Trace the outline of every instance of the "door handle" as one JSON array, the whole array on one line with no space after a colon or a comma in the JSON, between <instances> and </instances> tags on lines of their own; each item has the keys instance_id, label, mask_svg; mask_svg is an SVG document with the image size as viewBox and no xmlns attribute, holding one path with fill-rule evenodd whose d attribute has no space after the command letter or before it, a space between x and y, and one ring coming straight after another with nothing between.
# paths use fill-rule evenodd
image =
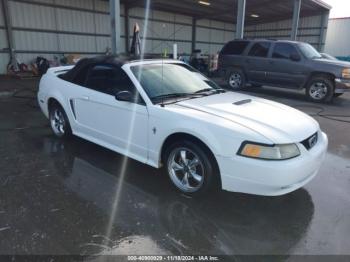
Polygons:
<instances>
[{"instance_id":1,"label":"door handle","mask_svg":"<svg viewBox=\"0 0 350 262\"><path fill-rule=\"evenodd\" d=\"M89 100L89 97L87 96L83 96L82 99L87 100Z\"/></svg>"}]
</instances>

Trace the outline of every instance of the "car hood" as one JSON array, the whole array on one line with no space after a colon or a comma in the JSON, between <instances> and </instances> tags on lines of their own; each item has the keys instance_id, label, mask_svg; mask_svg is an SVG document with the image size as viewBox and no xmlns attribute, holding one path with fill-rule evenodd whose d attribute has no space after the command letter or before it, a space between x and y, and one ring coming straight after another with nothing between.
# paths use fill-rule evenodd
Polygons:
<instances>
[{"instance_id":1,"label":"car hood","mask_svg":"<svg viewBox=\"0 0 350 262\"><path fill-rule=\"evenodd\" d=\"M315 60L317 61L329 64L334 65L341 67L343 67L350 68L350 62L343 61L337 60L326 59L322 58L323 59L319 59Z\"/></svg>"},{"instance_id":2,"label":"car hood","mask_svg":"<svg viewBox=\"0 0 350 262\"><path fill-rule=\"evenodd\" d=\"M319 125L314 119L298 110L292 108L272 101L242 94L230 92L214 95L201 98L186 100L178 102L177 105L199 111L234 122L252 130L260 134L274 143L291 143L300 142L309 137L319 129Z\"/></svg>"}]
</instances>

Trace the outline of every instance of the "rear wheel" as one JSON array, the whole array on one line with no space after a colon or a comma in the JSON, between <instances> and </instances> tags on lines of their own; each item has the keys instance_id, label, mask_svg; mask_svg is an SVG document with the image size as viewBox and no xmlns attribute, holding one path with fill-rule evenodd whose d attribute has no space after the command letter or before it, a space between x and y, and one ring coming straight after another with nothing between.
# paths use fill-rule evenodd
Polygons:
<instances>
[{"instance_id":1,"label":"rear wheel","mask_svg":"<svg viewBox=\"0 0 350 262\"><path fill-rule=\"evenodd\" d=\"M238 69L234 69L230 71L230 72L227 79L227 83L230 89L235 90L240 90L244 88L246 83L245 75L244 74L242 70Z\"/></svg>"},{"instance_id":2,"label":"rear wheel","mask_svg":"<svg viewBox=\"0 0 350 262\"><path fill-rule=\"evenodd\" d=\"M194 196L196 195L200 195L214 188L215 182L215 167L212 160L204 149L191 141L183 141L181 142L177 142L170 146L166 152L165 155L166 170L174 186L183 193Z\"/></svg>"},{"instance_id":3,"label":"rear wheel","mask_svg":"<svg viewBox=\"0 0 350 262\"><path fill-rule=\"evenodd\" d=\"M49 117L51 128L54 134L58 137L62 138L66 138L70 137L72 133L68 118L64 110L61 105L60 105L56 102L54 102L50 107L49 113Z\"/></svg>"},{"instance_id":4,"label":"rear wheel","mask_svg":"<svg viewBox=\"0 0 350 262\"><path fill-rule=\"evenodd\" d=\"M330 102L332 99L334 95L334 85L333 81L326 76L315 76L308 82L306 90L306 94L311 101L318 102Z\"/></svg>"}]
</instances>

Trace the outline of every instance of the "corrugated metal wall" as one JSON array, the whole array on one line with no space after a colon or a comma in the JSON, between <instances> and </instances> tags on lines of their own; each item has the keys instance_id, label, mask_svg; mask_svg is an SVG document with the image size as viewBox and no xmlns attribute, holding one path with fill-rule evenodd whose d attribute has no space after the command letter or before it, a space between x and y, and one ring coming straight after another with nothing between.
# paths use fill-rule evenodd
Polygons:
<instances>
[{"instance_id":1,"label":"corrugated metal wall","mask_svg":"<svg viewBox=\"0 0 350 262\"><path fill-rule=\"evenodd\" d=\"M54 55L76 53L87 55L103 54L107 47L111 47L110 36L110 27L108 2L99 0L9 0L9 7L12 19L15 47L20 61L28 63L38 55L45 56L52 61ZM173 43L178 43L178 54L191 54L192 26L192 17L166 12L151 10L149 14L149 19L145 41L145 53L161 53L165 50L172 52ZM196 38L196 49L201 49L204 54L212 54L218 52L226 42L233 39L235 34L235 25L231 23L225 23L213 20L203 19L197 21ZM273 38L284 39L290 37L291 20L245 27L245 36L253 38ZM298 39L317 46L319 42L321 20L321 16L301 18ZM142 36L145 29L145 10L141 8L131 8L129 12L129 34L131 38L134 23L139 22ZM124 9L122 5L121 10L121 42L120 51L125 53L125 42ZM0 47L5 48L7 43L1 14L0 19ZM1 52L0 73L5 72L4 64L8 63L8 55Z\"/></svg>"},{"instance_id":2,"label":"corrugated metal wall","mask_svg":"<svg viewBox=\"0 0 350 262\"><path fill-rule=\"evenodd\" d=\"M178 43L178 53L185 53L189 54L191 51L192 27L192 17L154 10L149 11L149 19L147 27L147 33L145 43L145 52L150 53L161 53L165 50L172 52L173 44ZM140 25L141 31L141 35L145 37L144 31L146 26L144 21L145 11L143 8L134 8L129 10L130 23L129 21L130 29L129 35L132 36L133 32L133 26L136 22Z\"/></svg>"},{"instance_id":3,"label":"corrugated metal wall","mask_svg":"<svg viewBox=\"0 0 350 262\"><path fill-rule=\"evenodd\" d=\"M254 26L249 26L245 28L245 36L252 38L259 38L282 39L290 39L291 30L292 24L292 20L290 19L274 23L270 23L262 24ZM321 32L321 26L322 16L304 17L300 18L298 34L297 39L299 41L307 42L318 48Z\"/></svg>"},{"instance_id":4,"label":"corrugated metal wall","mask_svg":"<svg viewBox=\"0 0 350 262\"><path fill-rule=\"evenodd\" d=\"M329 20L328 29L328 35L327 33L325 52L330 54L334 56L338 56L343 57L350 56L350 46L349 42L350 28L350 18L346 18L342 19L331 19Z\"/></svg>"},{"instance_id":5,"label":"corrugated metal wall","mask_svg":"<svg viewBox=\"0 0 350 262\"><path fill-rule=\"evenodd\" d=\"M6 50L8 47L7 37L6 35L4 18L2 14L3 14L2 5L0 1L0 74L5 71L6 66L9 61L9 56Z\"/></svg>"}]
</instances>

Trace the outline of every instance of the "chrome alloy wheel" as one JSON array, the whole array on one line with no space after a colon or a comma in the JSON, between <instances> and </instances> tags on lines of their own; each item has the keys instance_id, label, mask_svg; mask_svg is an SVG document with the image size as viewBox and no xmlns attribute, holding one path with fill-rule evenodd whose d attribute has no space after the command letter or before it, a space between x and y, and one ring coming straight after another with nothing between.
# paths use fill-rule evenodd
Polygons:
<instances>
[{"instance_id":1,"label":"chrome alloy wheel","mask_svg":"<svg viewBox=\"0 0 350 262\"><path fill-rule=\"evenodd\" d=\"M181 191L186 192L194 192L201 188L203 184L204 180L204 166L202 162L198 156L194 152L187 148L184 147L180 148L176 148L170 153L167 164L168 170L170 177L173 182Z\"/></svg>"},{"instance_id":2,"label":"chrome alloy wheel","mask_svg":"<svg viewBox=\"0 0 350 262\"><path fill-rule=\"evenodd\" d=\"M55 108L53 112L50 115L50 121L52 129L55 134L60 137L64 135L65 133L65 124L66 126L64 115L60 108Z\"/></svg>"},{"instance_id":3,"label":"chrome alloy wheel","mask_svg":"<svg viewBox=\"0 0 350 262\"><path fill-rule=\"evenodd\" d=\"M327 94L327 87L325 83L321 82L316 82L312 84L309 90L309 94L312 98L316 100L320 100L324 98Z\"/></svg>"},{"instance_id":4,"label":"chrome alloy wheel","mask_svg":"<svg viewBox=\"0 0 350 262\"><path fill-rule=\"evenodd\" d=\"M240 74L238 73L232 73L229 78L229 84L231 88L236 89L240 88L242 84L242 79Z\"/></svg>"}]
</instances>

